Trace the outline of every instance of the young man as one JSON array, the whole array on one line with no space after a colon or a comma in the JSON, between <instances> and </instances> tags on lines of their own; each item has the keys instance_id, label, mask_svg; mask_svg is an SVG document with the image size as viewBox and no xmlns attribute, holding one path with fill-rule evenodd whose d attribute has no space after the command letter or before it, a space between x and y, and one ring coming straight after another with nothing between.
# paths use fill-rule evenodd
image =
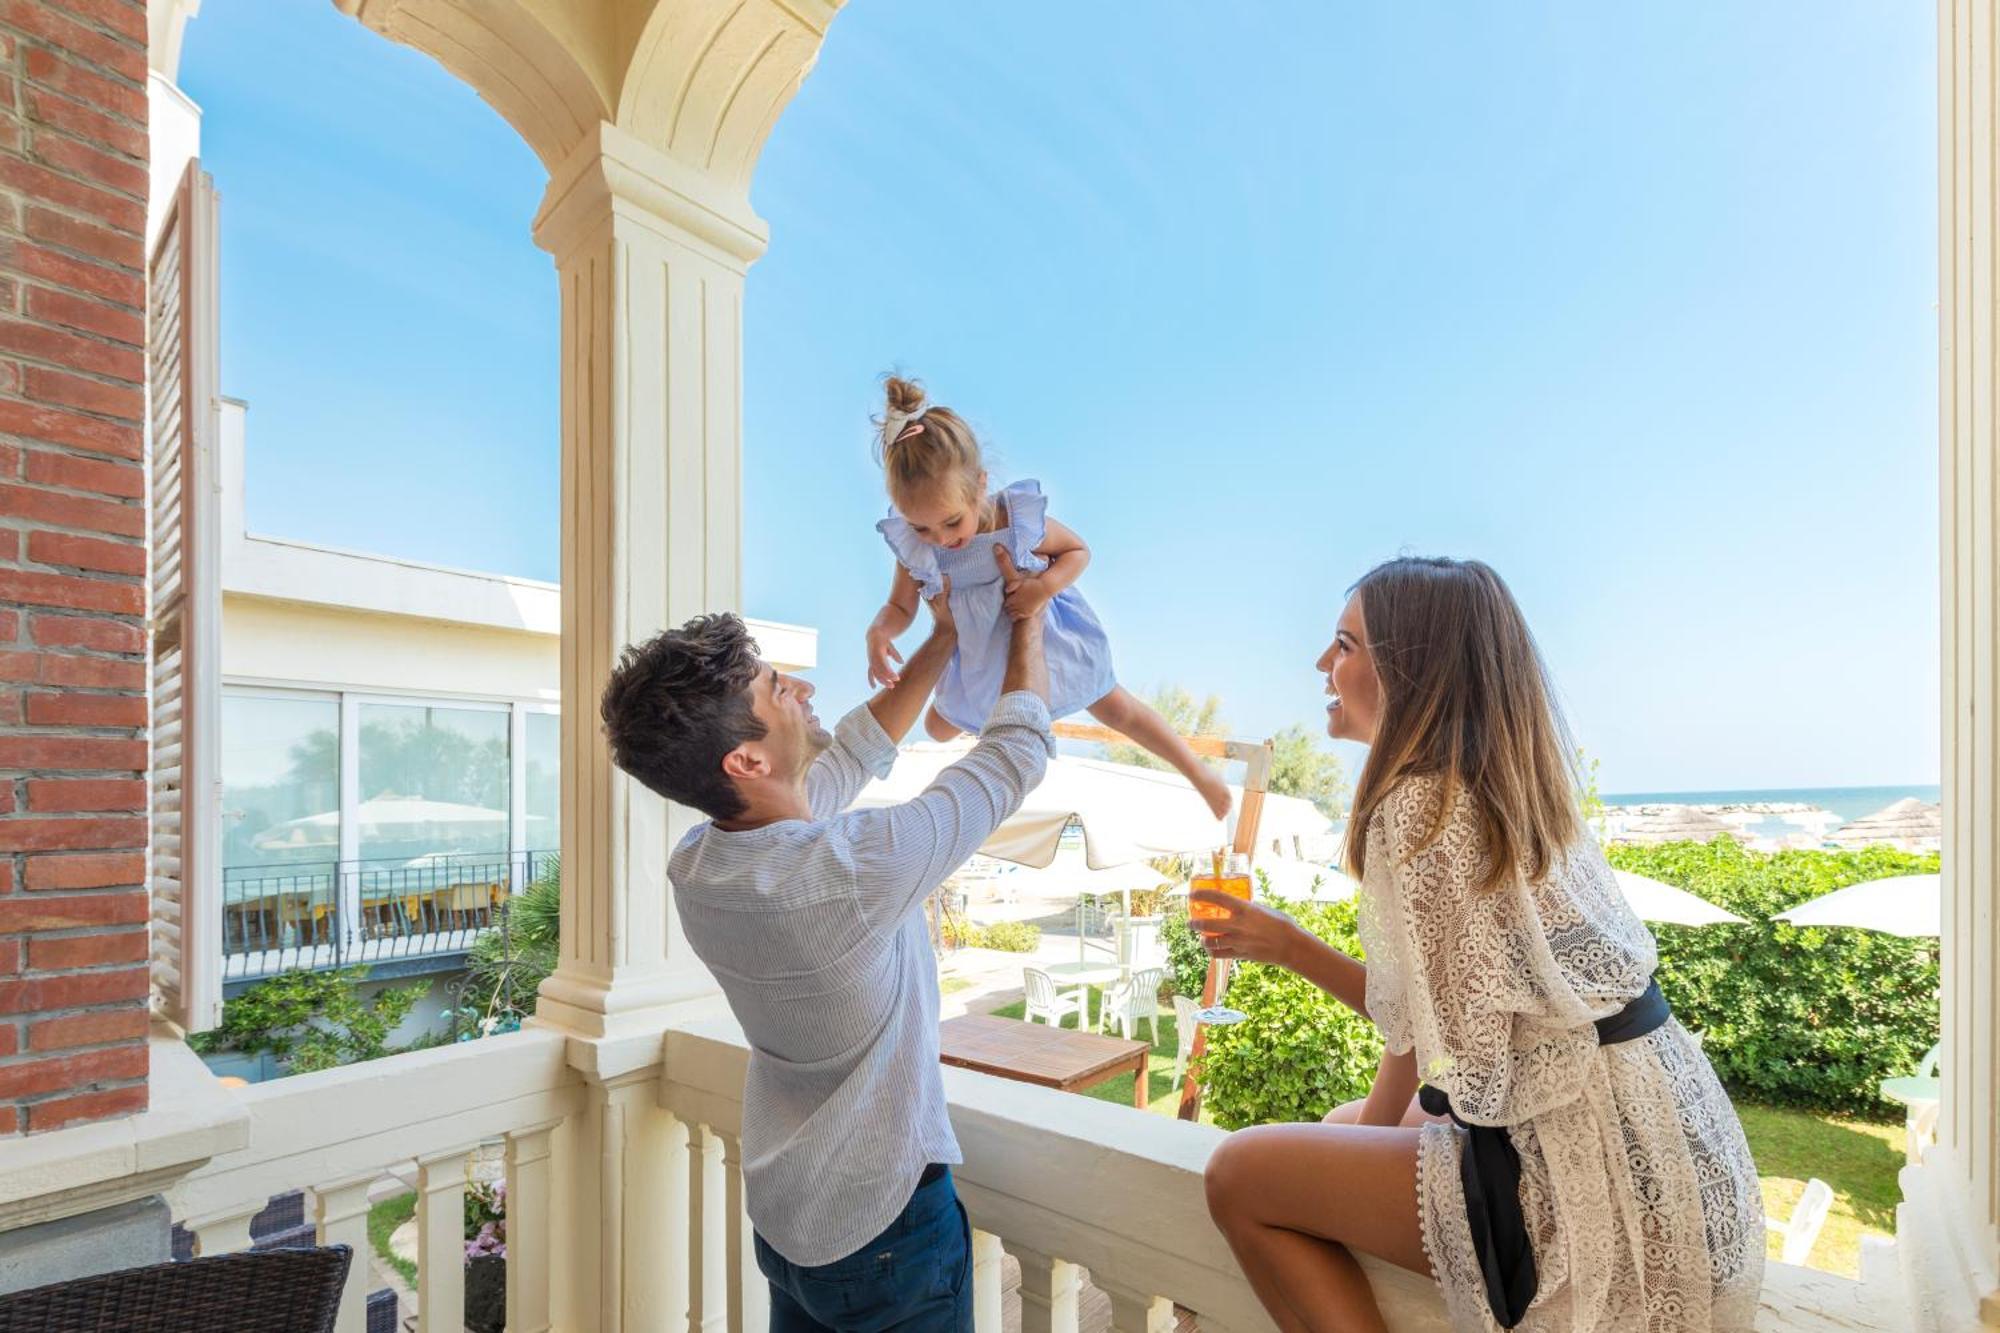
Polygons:
<instances>
[{"instance_id":1,"label":"young man","mask_svg":"<svg viewBox=\"0 0 2000 1333\"><path fill-rule=\"evenodd\" d=\"M813 687L760 663L740 619L706 616L627 649L605 692L601 709L615 763L652 790L708 814L673 853L668 870L687 940L718 980L752 1048L744 1094L743 1175L759 1265L771 1285L771 1329L971 1330L970 1233L948 1167L963 1160L950 1125L938 1067L938 980L921 906L1041 781L1051 749L1041 614L1015 623L1002 696L973 750L914 801L886 809L847 811L871 775L885 776L956 645L946 597L933 601L934 630L892 685L824 731L811 707Z\"/></svg>"}]
</instances>

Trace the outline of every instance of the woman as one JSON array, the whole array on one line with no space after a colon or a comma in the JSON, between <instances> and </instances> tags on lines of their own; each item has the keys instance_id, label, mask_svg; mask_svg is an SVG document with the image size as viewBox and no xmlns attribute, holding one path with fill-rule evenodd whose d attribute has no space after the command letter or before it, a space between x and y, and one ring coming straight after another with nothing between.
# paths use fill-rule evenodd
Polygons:
<instances>
[{"instance_id":1,"label":"woman","mask_svg":"<svg viewBox=\"0 0 2000 1333\"><path fill-rule=\"evenodd\" d=\"M1456 1330L1749 1330L1755 1315L1765 1242L1757 1177L1737 1119L1704 1057L1658 996L1654 940L1629 909L1576 808L1569 747L1536 646L1506 585L1482 563L1404 558L1377 567L1355 586L1324 658L1331 736L1369 744L1349 826L1348 869L1362 883L1360 929L1367 963L1340 954L1274 910L1212 893L1197 896L1227 916L1197 923L1212 954L1288 967L1379 1025L1387 1047L1369 1096L1319 1124L1265 1126L1235 1133L1213 1154L1206 1177L1210 1210L1273 1319L1285 1330L1365 1330L1385 1327L1355 1249L1436 1277Z\"/></svg>"}]
</instances>

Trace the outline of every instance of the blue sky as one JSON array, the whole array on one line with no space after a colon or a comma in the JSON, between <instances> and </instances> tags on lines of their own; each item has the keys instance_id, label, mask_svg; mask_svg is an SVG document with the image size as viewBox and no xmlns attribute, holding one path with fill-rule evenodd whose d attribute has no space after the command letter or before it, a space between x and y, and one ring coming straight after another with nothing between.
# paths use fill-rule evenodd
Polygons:
<instances>
[{"instance_id":1,"label":"blue sky","mask_svg":"<svg viewBox=\"0 0 2000 1333\"><path fill-rule=\"evenodd\" d=\"M881 370L913 371L984 432L1000 478L1035 476L1096 554L1082 586L1110 628L1123 681L1217 692L1244 735L1319 717L1318 655L1349 583L1375 561L1408 551L1484 557L1510 580L1542 642L1574 726L1611 791L1934 782L1937 770L1935 40L1929 11L1862 3L1660 6L1153 5L1141 30L1125 6L854 0L765 150L752 195L773 240L747 282L745 368L746 609L821 630L821 688L837 702L863 693L861 633L888 584L888 556L871 529L885 502L867 448ZM181 83L205 109L204 159L223 194L224 390L250 400L249 516L257 531L551 579L557 570L555 291L552 265L526 233L546 177L512 130L449 75L312 0L207 0L189 31Z\"/></svg>"}]
</instances>

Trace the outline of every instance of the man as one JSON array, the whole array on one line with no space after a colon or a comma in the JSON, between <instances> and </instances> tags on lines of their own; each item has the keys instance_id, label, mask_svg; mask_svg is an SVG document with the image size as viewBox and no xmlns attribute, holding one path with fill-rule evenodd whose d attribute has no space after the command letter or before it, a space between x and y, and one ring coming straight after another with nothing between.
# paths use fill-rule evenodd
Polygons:
<instances>
[{"instance_id":1,"label":"man","mask_svg":"<svg viewBox=\"0 0 2000 1333\"><path fill-rule=\"evenodd\" d=\"M719 982L752 1048L744 1095L743 1172L759 1267L770 1282L772 1330L860 1329L971 1330L970 1233L948 1169L963 1160L950 1125L939 1072L937 979L921 906L1041 781L1051 749L1041 614L1015 623L1002 694L975 747L914 801L886 809L847 811L870 775L885 776L956 645L947 593L932 602L933 630L893 684L841 719L830 737L812 710L813 687L758 662L743 623L733 616L703 616L626 650L605 691L601 709L615 763L653 791L709 815L677 847L668 867L686 937Z\"/></svg>"}]
</instances>

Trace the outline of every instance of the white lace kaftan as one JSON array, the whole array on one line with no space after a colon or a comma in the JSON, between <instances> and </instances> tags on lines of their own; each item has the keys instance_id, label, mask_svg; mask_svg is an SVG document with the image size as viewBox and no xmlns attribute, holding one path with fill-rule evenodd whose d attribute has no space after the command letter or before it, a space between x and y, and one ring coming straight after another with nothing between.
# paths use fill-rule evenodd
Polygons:
<instances>
[{"instance_id":1,"label":"white lace kaftan","mask_svg":"<svg viewBox=\"0 0 2000 1333\"><path fill-rule=\"evenodd\" d=\"M1458 792L1437 837L1426 845L1443 784L1415 776L1393 789L1370 820L1360 918L1370 1011L1393 1052L1415 1050L1419 1077L1446 1093L1463 1122L1505 1126L1521 1160L1520 1198L1538 1275L1538 1292L1519 1328L1537 1333L1665 1333L1751 1329L1762 1276L1766 1240L1757 1175L1736 1115L1702 1052L1676 1020L1635 1041L1600 1047L1594 1025L1646 991L1657 962L1654 938L1629 909L1599 848L1587 835L1538 883L1519 873L1492 891L1478 888L1485 844L1470 797ZM1424 1246L1458 1333L1493 1329L1460 1181L1461 1129L1443 1122L1422 1130L1417 1190Z\"/></svg>"}]
</instances>

